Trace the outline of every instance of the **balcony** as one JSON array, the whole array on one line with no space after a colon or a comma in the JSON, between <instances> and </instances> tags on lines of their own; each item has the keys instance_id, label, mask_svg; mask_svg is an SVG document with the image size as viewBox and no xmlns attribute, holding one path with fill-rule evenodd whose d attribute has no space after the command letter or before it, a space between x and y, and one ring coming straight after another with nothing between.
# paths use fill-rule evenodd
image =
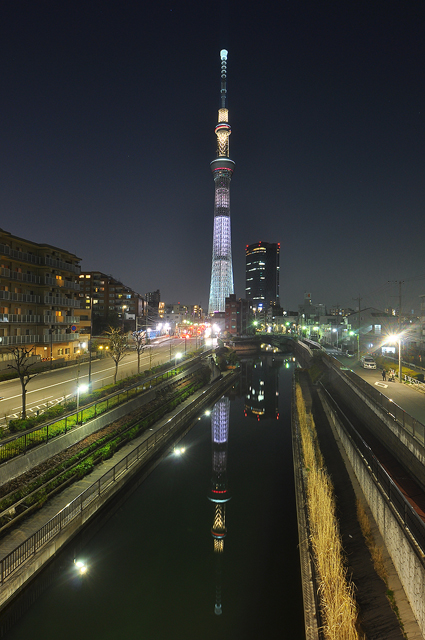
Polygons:
<instances>
[{"instance_id":1,"label":"balcony","mask_svg":"<svg viewBox=\"0 0 425 640\"><path fill-rule=\"evenodd\" d=\"M8 314L0 314L0 323L18 323L22 324L33 323L38 323L42 322L42 317L38 315L34 315Z\"/></svg>"},{"instance_id":2,"label":"balcony","mask_svg":"<svg viewBox=\"0 0 425 640\"><path fill-rule=\"evenodd\" d=\"M12 301L32 303L36 303L36 304L40 303L40 296L33 295L29 294L15 293L7 291L0 291L0 300L7 300Z\"/></svg>"},{"instance_id":3,"label":"balcony","mask_svg":"<svg viewBox=\"0 0 425 640\"><path fill-rule=\"evenodd\" d=\"M69 325L76 324L79 320L80 319L73 316L54 316L44 315L43 322L45 324L54 324L59 325L57 324Z\"/></svg>"},{"instance_id":4,"label":"balcony","mask_svg":"<svg viewBox=\"0 0 425 640\"><path fill-rule=\"evenodd\" d=\"M70 263L55 259L45 256L44 260L44 264L48 266L52 267L66 271L69 271L76 274L80 274L81 268L79 265L74 265Z\"/></svg>"},{"instance_id":5,"label":"balcony","mask_svg":"<svg viewBox=\"0 0 425 640\"><path fill-rule=\"evenodd\" d=\"M52 278L46 275L44 277L44 284L55 287L66 288L78 291L80 290L80 284L78 283L72 282L65 279L60 279Z\"/></svg>"},{"instance_id":6,"label":"balcony","mask_svg":"<svg viewBox=\"0 0 425 640\"><path fill-rule=\"evenodd\" d=\"M81 304L81 301L73 298L60 297L51 295L44 295L44 304L47 304L56 306L69 307L80 308Z\"/></svg>"},{"instance_id":7,"label":"balcony","mask_svg":"<svg viewBox=\"0 0 425 640\"><path fill-rule=\"evenodd\" d=\"M38 336L38 342L50 343L50 342L54 343L69 342L77 341L80 337L80 333L69 333L71 334L64 333L56 334L55 332L51 334L45 334L41 336Z\"/></svg>"},{"instance_id":8,"label":"balcony","mask_svg":"<svg viewBox=\"0 0 425 640\"><path fill-rule=\"evenodd\" d=\"M17 260L37 265L41 264L41 257L26 252L22 252L11 249L9 246L0 243L0 253L5 256L8 256Z\"/></svg>"},{"instance_id":9,"label":"balcony","mask_svg":"<svg viewBox=\"0 0 425 640\"><path fill-rule=\"evenodd\" d=\"M0 346L11 346L25 344L34 344L41 341L40 336L34 335L25 335L23 336L0 336Z\"/></svg>"},{"instance_id":10,"label":"balcony","mask_svg":"<svg viewBox=\"0 0 425 640\"><path fill-rule=\"evenodd\" d=\"M40 276L20 272L12 271L6 268L2 268L0 275L4 277L19 281L39 284L41 281Z\"/></svg>"}]
</instances>

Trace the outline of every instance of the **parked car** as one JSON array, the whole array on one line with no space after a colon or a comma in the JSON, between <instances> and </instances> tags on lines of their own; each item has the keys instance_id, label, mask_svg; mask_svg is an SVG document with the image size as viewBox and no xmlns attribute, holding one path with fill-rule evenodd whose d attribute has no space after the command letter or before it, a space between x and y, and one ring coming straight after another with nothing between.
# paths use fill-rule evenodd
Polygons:
<instances>
[{"instance_id":1,"label":"parked car","mask_svg":"<svg viewBox=\"0 0 425 640\"><path fill-rule=\"evenodd\" d=\"M376 363L372 357L367 355L361 357L361 366L366 369L366 368L371 369L376 369Z\"/></svg>"}]
</instances>

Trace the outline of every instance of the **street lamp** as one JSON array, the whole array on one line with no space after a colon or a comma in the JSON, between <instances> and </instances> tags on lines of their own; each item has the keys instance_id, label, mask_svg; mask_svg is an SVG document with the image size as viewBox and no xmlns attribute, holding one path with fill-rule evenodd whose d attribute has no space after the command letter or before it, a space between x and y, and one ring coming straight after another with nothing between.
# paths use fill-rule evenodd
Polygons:
<instances>
[{"instance_id":1,"label":"street lamp","mask_svg":"<svg viewBox=\"0 0 425 640\"><path fill-rule=\"evenodd\" d=\"M88 385L86 384L77 384L77 425L79 422L78 417L79 411L79 405L80 393L83 393L87 391L88 389Z\"/></svg>"},{"instance_id":2,"label":"street lamp","mask_svg":"<svg viewBox=\"0 0 425 640\"><path fill-rule=\"evenodd\" d=\"M332 331L334 333L336 333L336 347L338 350L338 330L337 328L333 328Z\"/></svg>"},{"instance_id":3,"label":"street lamp","mask_svg":"<svg viewBox=\"0 0 425 640\"><path fill-rule=\"evenodd\" d=\"M183 355L179 352L175 354L175 368L177 365L177 359L180 359L182 356Z\"/></svg>"},{"instance_id":4,"label":"street lamp","mask_svg":"<svg viewBox=\"0 0 425 640\"><path fill-rule=\"evenodd\" d=\"M402 380L402 375L401 354L401 341L402 335L401 333L393 335L390 335L386 341L387 342L392 342L397 344L398 348L398 364L399 368L398 375L399 381L401 384Z\"/></svg>"},{"instance_id":5,"label":"street lamp","mask_svg":"<svg viewBox=\"0 0 425 640\"><path fill-rule=\"evenodd\" d=\"M359 361L360 359L360 355L359 338L359 333L356 334L356 332L352 331L351 330L349 335L352 336L356 335L357 337L357 357Z\"/></svg>"}]
</instances>

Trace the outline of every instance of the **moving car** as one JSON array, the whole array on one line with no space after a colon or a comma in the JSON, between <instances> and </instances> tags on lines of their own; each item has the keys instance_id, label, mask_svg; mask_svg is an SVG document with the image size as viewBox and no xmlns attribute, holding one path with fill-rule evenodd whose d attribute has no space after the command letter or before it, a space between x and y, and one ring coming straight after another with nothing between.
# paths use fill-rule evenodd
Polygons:
<instances>
[{"instance_id":1,"label":"moving car","mask_svg":"<svg viewBox=\"0 0 425 640\"><path fill-rule=\"evenodd\" d=\"M361 366L364 368L372 369L376 369L376 364L374 360L371 356L367 355L361 357Z\"/></svg>"}]
</instances>

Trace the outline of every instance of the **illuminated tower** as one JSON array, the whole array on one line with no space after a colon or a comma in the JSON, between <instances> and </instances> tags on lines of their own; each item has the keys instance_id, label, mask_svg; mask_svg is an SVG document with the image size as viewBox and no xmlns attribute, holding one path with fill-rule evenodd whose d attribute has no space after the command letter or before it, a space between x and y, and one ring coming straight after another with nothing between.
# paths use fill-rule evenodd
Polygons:
<instances>
[{"instance_id":1,"label":"illuminated tower","mask_svg":"<svg viewBox=\"0 0 425 640\"><path fill-rule=\"evenodd\" d=\"M215 614L220 616L222 612L221 599L221 559L224 549L224 541L227 531L225 521L226 503L230 498L227 488L227 451L229 424L230 404L229 398L223 397L214 406L211 415L212 459L212 470L211 487L208 497L214 504L214 514L211 532L214 540L214 550L216 566L216 587Z\"/></svg>"},{"instance_id":2,"label":"illuminated tower","mask_svg":"<svg viewBox=\"0 0 425 640\"><path fill-rule=\"evenodd\" d=\"M220 53L221 61L221 102L218 114L218 123L215 129L217 140L217 158L211 162L211 168L214 178L215 187L214 220L212 259L212 267L208 313L212 314L217 311L225 312L225 298L234 292L231 246L230 195L230 183L235 163L229 157L229 139L231 128L228 122L228 110L226 106L227 94L227 51L222 49Z\"/></svg>"}]
</instances>

